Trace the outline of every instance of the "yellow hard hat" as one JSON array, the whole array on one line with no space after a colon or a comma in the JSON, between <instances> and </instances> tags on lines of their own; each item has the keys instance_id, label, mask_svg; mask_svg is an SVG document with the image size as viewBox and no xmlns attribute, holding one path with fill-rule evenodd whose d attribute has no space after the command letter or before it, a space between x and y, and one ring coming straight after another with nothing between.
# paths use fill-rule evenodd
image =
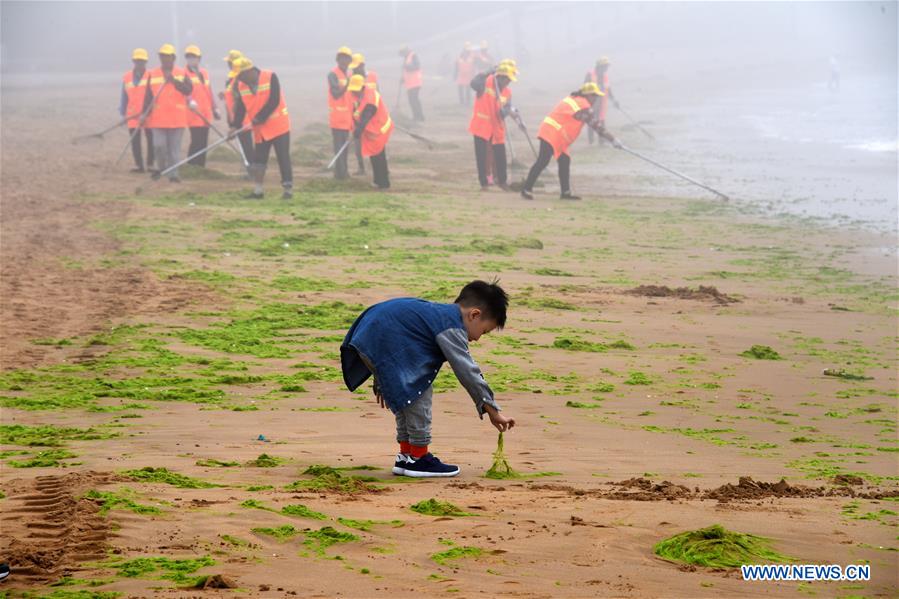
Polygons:
<instances>
[{"instance_id":1,"label":"yellow hard hat","mask_svg":"<svg viewBox=\"0 0 899 599\"><path fill-rule=\"evenodd\" d=\"M602 65L609 65L610 63L610 59L606 56L602 56L602 57L598 59L597 64Z\"/></svg>"},{"instance_id":2,"label":"yellow hard hat","mask_svg":"<svg viewBox=\"0 0 899 599\"><path fill-rule=\"evenodd\" d=\"M585 82L579 90L582 95L586 95L593 94L593 95L606 96L600 89L598 85L594 82Z\"/></svg>"},{"instance_id":3,"label":"yellow hard hat","mask_svg":"<svg viewBox=\"0 0 899 599\"><path fill-rule=\"evenodd\" d=\"M352 58L352 54L353 54L350 48L346 46L341 46L337 51L337 55L345 55Z\"/></svg>"},{"instance_id":4,"label":"yellow hard hat","mask_svg":"<svg viewBox=\"0 0 899 599\"><path fill-rule=\"evenodd\" d=\"M365 85L365 78L359 74L354 74L350 79L348 85L348 90L351 92L356 92L361 90Z\"/></svg>"},{"instance_id":5,"label":"yellow hard hat","mask_svg":"<svg viewBox=\"0 0 899 599\"><path fill-rule=\"evenodd\" d=\"M242 56L232 61L232 72L239 74L253 67L253 63L248 57Z\"/></svg>"},{"instance_id":6,"label":"yellow hard hat","mask_svg":"<svg viewBox=\"0 0 899 599\"><path fill-rule=\"evenodd\" d=\"M349 67L352 68L356 68L361 64L365 64L365 59L363 54L359 53L354 53L352 56L352 61Z\"/></svg>"},{"instance_id":7,"label":"yellow hard hat","mask_svg":"<svg viewBox=\"0 0 899 599\"><path fill-rule=\"evenodd\" d=\"M149 57L147 50L143 48L137 48L133 50L132 55L132 60L141 60L148 61Z\"/></svg>"},{"instance_id":8,"label":"yellow hard hat","mask_svg":"<svg viewBox=\"0 0 899 599\"><path fill-rule=\"evenodd\" d=\"M516 82L517 80L516 72L514 68L507 64L499 66L496 70L495 74L498 76L504 76L508 78L513 82Z\"/></svg>"},{"instance_id":9,"label":"yellow hard hat","mask_svg":"<svg viewBox=\"0 0 899 599\"><path fill-rule=\"evenodd\" d=\"M222 59L227 62L232 62L238 58L243 56L242 52L238 50L233 49L228 52L228 54Z\"/></svg>"},{"instance_id":10,"label":"yellow hard hat","mask_svg":"<svg viewBox=\"0 0 899 599\"><path fill-rule=\"evenodd\" d=\"M202 56L200 49L197 45L190 45L186 47L185 51L185 55L191 54L199 57Z\"/></svg>"},{"instance_id":11,"label":"yellow hard hat","mask_svg":"<svg viewBox=\"0 0 899 599\"><path fill-rule=\"evenodd\" d=\"M171 44L166 43L162 45L159 49L158 53L165 55L176 55L176 51L175 47Z\"/></svg>"},{"instance_id":12,"label":"yellow hard hat","mask_svg":"<svg viewBox=\"0 0 899 599\"><path fill-rule=\"evenodd\" d=\"M519 71L517 67L516 61L512 59L503 59L498 65L499 67L506 66L511 68L515 75L517 75Z\"/></svg>"}]
</instances>

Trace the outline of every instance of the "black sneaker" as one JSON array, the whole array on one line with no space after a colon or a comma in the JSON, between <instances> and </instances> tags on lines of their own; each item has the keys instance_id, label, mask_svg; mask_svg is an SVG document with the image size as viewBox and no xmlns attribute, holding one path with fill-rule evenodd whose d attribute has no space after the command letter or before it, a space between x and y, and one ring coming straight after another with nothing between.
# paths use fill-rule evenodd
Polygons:
<instances>
[{"instance_id":1,"label":"black sneaker","mask_svg":"<svg viewBox=\"0 0 899 599\"><path fill-rule=\"evenodd\" d=\"M257 193L254 191L252 192L244 193L242 197L246 199L263 199L264 197L264 193Z\"/></svg>"},{"instance_id":2,"label":"black sneaker","mask_svg":"<svg viewBox=\"0 0 899 599\"><path fill-rule=\"evenodd\" d=\"M560 199L565 200L572 200L576 201L582 199L581 197L573 194L569 191L560 194Z\"/></svg>"},{"instance_id":3,"label":"black sneaker","mask_svg":"<svg viewBox=\"0 0 899 599\"><path fill-rule=\"evenodd\" d=\"M500 189L505 192L509 192L512 191L508 184L503 183L501 183L497 185L499 189Z\"/></svg>"},{"instance_id":4,"label":"black sneaker","mask_svg":"<svg viewBox=\"0 0 899 599\"><path fill-rule=\"evenodd\" d=\"M144 173L146 172L144 168L140 167L135 167L130 170L131 173Z\"/></svg>"},{"instance_id":5,"label":"black sneaker","mask_svg":"<svg viewBox=\"0 0 899 599\"><path fill-rule=\"evenodd\" d=\"M404 467L404 475L417 478L444 477L452 477L458 475L460 471L458 466L443 463L437 458L430 453L426 453L425 455L419 458L407 457L407 461Z\"/></svg>"},{"instance_id":6,"label":"black sneaker","mask_svg":"<svg viewBox=\"0 0 899 599\"><path fill-rule=\"evenodd\" d=\"M11 574L11 570L9 564L3 562L0 566L0 580L7 578Z\"/></svg>"},{"instance_id":7,"label":"black sneaker","mask_svg":"<svg viewBox=\"0 0 899 599\"><path fill-rule=\"evenodd\" d=\"M530 191L523 189L520 193L521 197L526 200L534 200L534 196Z\"/></svg>"},{"instance_id":8,"label":"black sneaker","mask_svg":"<svg viewBox=\"0 0 899 599\"><path fill-rule=\"evenodd\" d=\"M282 194L281 198L284 200L290 200L293 198L293 194L292 190L288 189L285 189Z\"/></svg>"},{"instance_id":9,"label":"black sneaker","mask_svg":"<svg viewBox=\"0 0 899 599\"><path fill-rule=\"evenodd\" d=\"M396 460L392 472L395 475L404 475L406 472L405 467L407 463L408 457L407 455L399 452L396 456Z\"/></svg>"}]
</instances>

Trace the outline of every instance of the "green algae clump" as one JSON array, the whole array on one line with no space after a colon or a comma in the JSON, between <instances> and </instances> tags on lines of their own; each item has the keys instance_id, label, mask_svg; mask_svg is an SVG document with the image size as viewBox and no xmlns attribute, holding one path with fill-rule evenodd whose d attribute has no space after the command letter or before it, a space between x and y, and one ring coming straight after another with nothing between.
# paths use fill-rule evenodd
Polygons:
<instances>
[{"instance_id":1,"label":"green algae clump","mask_svg":"<svg viewBox=\"0 0 899 599\"><path fill-rule=\"evenodd\" d=\"M680 533L655 545L654 553L664 559L675 562L720 569L737 568L746 564L756 564L764 562L784 563L792 559L773 550L768 539L753 535L729 531L717 524L702 529Z\"/></svg>"},{"instance_id":2,"label":"green algae clump","mask_svg":"<svg viewBox=\"0 0 899 599\"><path fill-rule=\"evenodd\" d=\"M741 356L761 360L781 360L783 359L779 353L769 346L763 345L753 345L750 349L740 353Z\"/></svg>"},{"instance_id":3,"label":"green algae clump","mask_svg":"<svg viewBox=\"0 0 899 599\"><path fill-rule=\"evenodd\" d=\"M475 515L470 513L462 511L460 508L449 502L440 501L436 499L433 498L413 504L410 509L421 514L439 517L461 517Z\"/></svg>"}]
</instances>

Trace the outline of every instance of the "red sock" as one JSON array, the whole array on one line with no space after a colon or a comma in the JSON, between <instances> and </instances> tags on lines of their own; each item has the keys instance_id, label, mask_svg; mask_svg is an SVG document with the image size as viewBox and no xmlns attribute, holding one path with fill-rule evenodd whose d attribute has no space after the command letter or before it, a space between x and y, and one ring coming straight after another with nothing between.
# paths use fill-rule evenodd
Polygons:
<instances>
[{"instance_id":1,"label":"red sock","mask_svg":"<svg viewBox=\"0 0 899 599\"><path fill-rule=\"evenodd\" d=\"M411 453L411 444L408 442L400 442L400 453L404 454L408 454L407 455Z\"/></svg>"},{"instance_id":2,"label":"red sock","mask_svg":"<svg viewBox=\"0 0 899 599\"><path fill-rule=\"evenodd\" d=\"M428 445L423 446L411 445L409 446L410 450L409 452L413 458L420 458L425 455L428 451Z\"/></svg>"}]
</instances>

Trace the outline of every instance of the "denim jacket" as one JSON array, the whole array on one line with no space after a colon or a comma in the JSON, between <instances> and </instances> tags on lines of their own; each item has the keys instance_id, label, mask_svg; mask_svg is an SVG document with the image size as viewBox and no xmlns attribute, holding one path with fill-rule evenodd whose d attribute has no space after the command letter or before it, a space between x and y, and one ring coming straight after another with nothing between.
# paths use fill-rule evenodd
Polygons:
<instances>
[{"instance_id":1,"label":"denim jacket","mask_svg":"<svg viewBox=\"0 0 899 599\"><path fill-rule=\"evenodd\" d=\"M395 413L414 403L433 384L443 363L448 360L460 382L472 398L479 415L483 417L485 404L498 410L493 393L469 352L467 334L458 304L440 304L412 298L401 298L386 301L369 307L358 317L349 330L341 346L341 360L344 380L349 390L354 391L372 375L388 407Z\"/></svg>"}]
</instances>

